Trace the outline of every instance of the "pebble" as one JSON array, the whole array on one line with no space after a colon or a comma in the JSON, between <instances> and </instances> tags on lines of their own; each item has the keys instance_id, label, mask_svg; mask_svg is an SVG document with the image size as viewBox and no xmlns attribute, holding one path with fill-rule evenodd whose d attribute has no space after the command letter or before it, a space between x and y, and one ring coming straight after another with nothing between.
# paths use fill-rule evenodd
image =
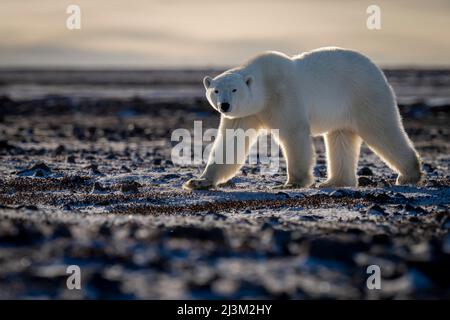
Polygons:
<instances>
[{"instance_id":1,"label":"pebble","mask_svg":"<svg viewBox=\"0 0 450 320\"><path fill-rule=\"evenodd\" d=\"M423 165L423 170L428 173L431 173L435 171L435 169L431 164L425 163Z\"/></svg>"},{"instance_id":2,"label":"pebble","mask_svg":"<svg viewBox=\"0 0 450 320\"><path fill-rule=\"evenodd\" d=\"M429 213L426 210L419 206L413 206L410 204L406 204L404 210L410 214L415 215L421 215Z\"/></svg>"},{"instance_id":3,"label":"pebble","mask_svg":"<svg viewBox=\"0 0 450 320\"><path fill-rule=\"evenodd\" d=\"M89 169L91 173L91 174L95 175L99 175L103 174L98 170L98 165L96 164L91 164L83 168L88 169Z\"/></svg>"},{"instance_id":4,"label":"pebble","mask_svg":"<svg viewBox=\"0 0 450 320\"><path fill-rule=\"evenodd\" d=\"M69 163L75 163L75 159L76 159L74 155L70 155L66 158L66 162Z\"/></svg>"},{"instance_id":5,"label":"pebble","mask_svg":"<svg viewBox=\"0 0 450 320\"><path fill-rule=\"evenodd\" d=\"M378 205L375 204L368 208L367 213L367 214L372 215L386 215L386 213L383 208Z\"/></svg>"},{"instance_id":6,"label":"pebble","mask_svg":"<svg viewBox=\"0 0 450 320\"><path fill-rule=\"evenodd\" d=\"M32 175L36 177L44 177L52 173L52 171L46 164L42 162L38 162L38 163L32 166L31 168L19 171L17 174L20 175Z\"/></svg>"},{"instance_id":7,"label":"pebble","mask_svg":"<svg viewBox=\"0 0 450 320\"><path fill-rule=\"evenodd\" d=\"M135 193L139 192L139 188L143 186L137 182L133 181L131 182L125 182L121 184L121 192L126 193Z\"/></svg>"},{"instance_id":8,"label":"pebble","mask_svg":"<svg viewBox=\"0 0 450 320\"><path fill-rule=\"evenodd\" d=\"M0 150L10 150L15 148L15 146L10 144L8 141L4 140L0 140Z\"/></svg>"},{"instance_id":9,"label":"pebble","mask_svg":"<svg viewBox=\"0 0 450 320\"><path fill-rule=\"evenodd\" d=\"M372 176L373 174L372 170L368 167L362 167L357 173L358 175L367 176Z\"/></svg>"},{"instance_id":10,"label":"pebble","mask_svg":"<svg viewBox=\"0 0 450 320\"><path fill-rule=\"evenodd\" d=\"M364 176L358 178L358 185L362 187L366 186L370 186L375 184L371 179Z\"/></svg>"},{"instance_id":11,"label":"pebble","mask_svg":"<svg viewBox=\"0 0 450 320\"><path fill-rule=\"evenodd\" d=\"M284 196L284 198L288 199L292 197L287 193L282 191L280 191L275 194L279 195Z\"/></svg>"},{"instance_id":12,"label":"pebble","mask_svg":"<svg viewBox=\"0 0 450 320\"><path fill-rule=\"evenodd\" d=\"M130 173L131 171L132 170L127 167L128 166L122 165L120 169L121 172Z\"/></svg>"},{"instance_id":13,"label":"pebble","mask_svg":"<svg viewBox=\"0 0 450 320\"><path fill-rule=\"evenodd\" d=\"M106 191L106 188L102 186L99 182L95 182L93 185L92 190L91 188L91 193L95 193L102 192Z\"/></svg>"},{"instance_id":14,"label":"pebble","mask_svg":"<svg viewBox=\"0 0 450 320\"><path fill-rule=\"evenodd\" d=\"M63 154L66 150L67 149L63 146L65 145L59 145L55 150L55 152L54 150L55 155L59 155Z\"/></svg>"},{"instance_id":15,"label":"pebble","mask_svg":"<svg viewBox=\"0 0 450 320\"><path fill-rule=\"evenodd\" d=\"M51 169L45 164L46 163L40 162L36 164L29 169L30 170L40 170L51 173Z\"/></svg>"},{"instance_id":16,"label":"pebble","mask_svg":"<svg viewBox=\"0 0 450 320\"><path fill-rule=\"evenodd\" d=\"M377 183L377 187L386 188L391 187L392 185L391 183L383 179L382 179Z\"/></svg>"}]
</instances>

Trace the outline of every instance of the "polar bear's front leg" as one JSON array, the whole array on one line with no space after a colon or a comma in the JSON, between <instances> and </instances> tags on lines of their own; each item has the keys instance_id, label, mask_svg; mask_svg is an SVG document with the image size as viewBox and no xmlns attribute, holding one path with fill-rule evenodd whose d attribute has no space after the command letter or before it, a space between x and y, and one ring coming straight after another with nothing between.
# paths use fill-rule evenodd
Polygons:
<instances>
[{"instance_id":1,"label":"polar bear's front leg","mask_svg":"<svg viewBox=\"0 0 450 320\"><path fill-rule=\"evenodd\" d=\"M327 163L328 179L319 185L319 187L324 188L349 187L357 187L357 181L356 171L359 155L362 140L358 135L353 132L345 130L335 130L337 131L328 132L325 136L325 143L327 158Z\"/></svg>"},{"instance_id":2,"label":"polar bear's front leg","mask_svg":"<svg viewBox=\"0 0 450 320\"><path fill-rule=\"evenodd\" d=\"M288 178L284 187L309 187L314 181L312 172L314 160L314 148L310 134L309 128L300 126L295 128L280 130L279 142L280 142L286 161Z\"/></svg>"},{"instance_id":3,"label":"polar bear's front leg","mask_svg":"<svg viewBox=\"0 0 450 320\"><path fill-rule=\"evenodd\" d=\"M200 177L191 179L184 184L183 188L190 190L195 189L209 189L227 181L232 178L245 162L251 145L256 141L257 136L260 125L256 118L252 117L247 117L235 119L229 119L222 117L218 135L211 150L206 168Z\"/></svg>"}]
</instances>

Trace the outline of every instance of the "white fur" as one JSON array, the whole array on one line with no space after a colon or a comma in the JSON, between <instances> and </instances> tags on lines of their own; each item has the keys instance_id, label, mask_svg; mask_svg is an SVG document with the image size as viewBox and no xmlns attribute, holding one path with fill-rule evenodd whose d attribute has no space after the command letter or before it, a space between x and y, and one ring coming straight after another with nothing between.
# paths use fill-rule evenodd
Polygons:
<instances>
[{"instance_id":1,"label":"white fur","mask_svg":"<svg viewBox=\"0 0 450 320\"><path fill-rule=\"evenodd\" d=\"M312 169L314 162L314 152L311 136L325 135L328 166L328 180L321 185L325 187L357 186L356 168L362 140L393 169L399 173L397 184L413 184L419 182L421 178L420 163L418 155L403 128L393 92L381 70L365 56L354 51L337 48L322 48L292 57L276 52L267 52L256 57L244 65L227 71L213 79L206 77L204 81L207 99L215 109L219 110L220 103L227 101L232 106L228 112L223 113L219 131L223 132L226 128L255 128L279 129L279 141L287 161L288 180L287 186L309 187L313 182ZM192 179L185 184L186 188L207 188L225 182L234 176L241 165L212 164L210 160L200 179Z\"/></svg>"}]
</instances>

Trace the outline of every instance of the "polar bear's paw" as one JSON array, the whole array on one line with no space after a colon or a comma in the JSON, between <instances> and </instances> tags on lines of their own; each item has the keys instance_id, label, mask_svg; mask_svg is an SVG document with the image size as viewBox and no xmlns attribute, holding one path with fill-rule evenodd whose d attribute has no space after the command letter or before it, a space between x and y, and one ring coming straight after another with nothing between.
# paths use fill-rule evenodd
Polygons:
<instances>
[{"instance_id":1,"label":"polar bear's paw","mask_svg":"<svg viewBox=\"0 0 450 320\"><path fill-rule=\"evenodd\" d=\"M351 181L346 181L340 180L330 179L318 185L319 188L332 188L351 187L357 187L357 183L356 179Z\"/></svg>"},{"instance_id":2,"label":"polar bear's paw","mask_svg":"<svg viewBox=\"0 0 450 320\"><path fill-rule=\"evenodd\" d=\"M277 190L278 189L293 189L306 188L310 186L311 186L312 182L309 178L305 180L293 182L288 182L284 184L273 187L273 189Z\"/></svg>"},{"instance_id":3,"label":"polar bear's paw","mask_svg":"<svg viewBox=\"0 0 450 320\"><path fill-rule=\"evenodd\" d=\"M210 181L206 179L202 178L194 178L187 181L187 182L183 184L183 189L190 190L206 190L211 188L214 187L213 183Z\"/></svg>"},{"instance_id":4,"label":"polar bear's paw","mask_svg":"<svg viewBox=\"0 0 450 320\"><path fill-rule=\"evenodd\" d=\"M397 177L396 184L399 185L417 185L421 183L423 179L423 174L422 172L418 172L418 173L408 176L400 175Z\"/></svg>"},{"instance_id":5,"label":"polar bear's paw","mask_svg":"<svg viewBox=\"0 0 450 320\"><path fill-rule=\"evenodd\" d=\"M287 183L285 184L277 185L272 188L272 189L276 190L283 189L294 189L303 188L304 186L299 184Z\"/></svg>"}]
</instances>

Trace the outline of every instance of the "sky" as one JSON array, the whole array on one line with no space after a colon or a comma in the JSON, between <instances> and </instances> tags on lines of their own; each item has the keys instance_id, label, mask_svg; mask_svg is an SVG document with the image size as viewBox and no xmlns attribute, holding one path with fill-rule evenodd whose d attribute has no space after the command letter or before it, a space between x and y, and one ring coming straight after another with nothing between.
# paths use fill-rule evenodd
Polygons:
<instances>
[{"instance_id":1,"label":"sky","mask_svg":"<svg viewBox=\"0 0 450 320\"><path fill-rule=\"evenodd\" d=\"M450 67L450 0L388 0L384 1L346 0L311 0L307 1L285 0L73 0L1 0L0 11L0 67L134 68L219 67L240 64L261 51L274 50L292 55L324 46L336 46L354 49L363 52L380 65L388 67L399 66ZM71 4L77 4L81 10L81 30L69 30L66 26L66 7ZM377 4L381 10L381 30L369 30L366 25L368 5Z\"/></svg>"}]
</instances>

